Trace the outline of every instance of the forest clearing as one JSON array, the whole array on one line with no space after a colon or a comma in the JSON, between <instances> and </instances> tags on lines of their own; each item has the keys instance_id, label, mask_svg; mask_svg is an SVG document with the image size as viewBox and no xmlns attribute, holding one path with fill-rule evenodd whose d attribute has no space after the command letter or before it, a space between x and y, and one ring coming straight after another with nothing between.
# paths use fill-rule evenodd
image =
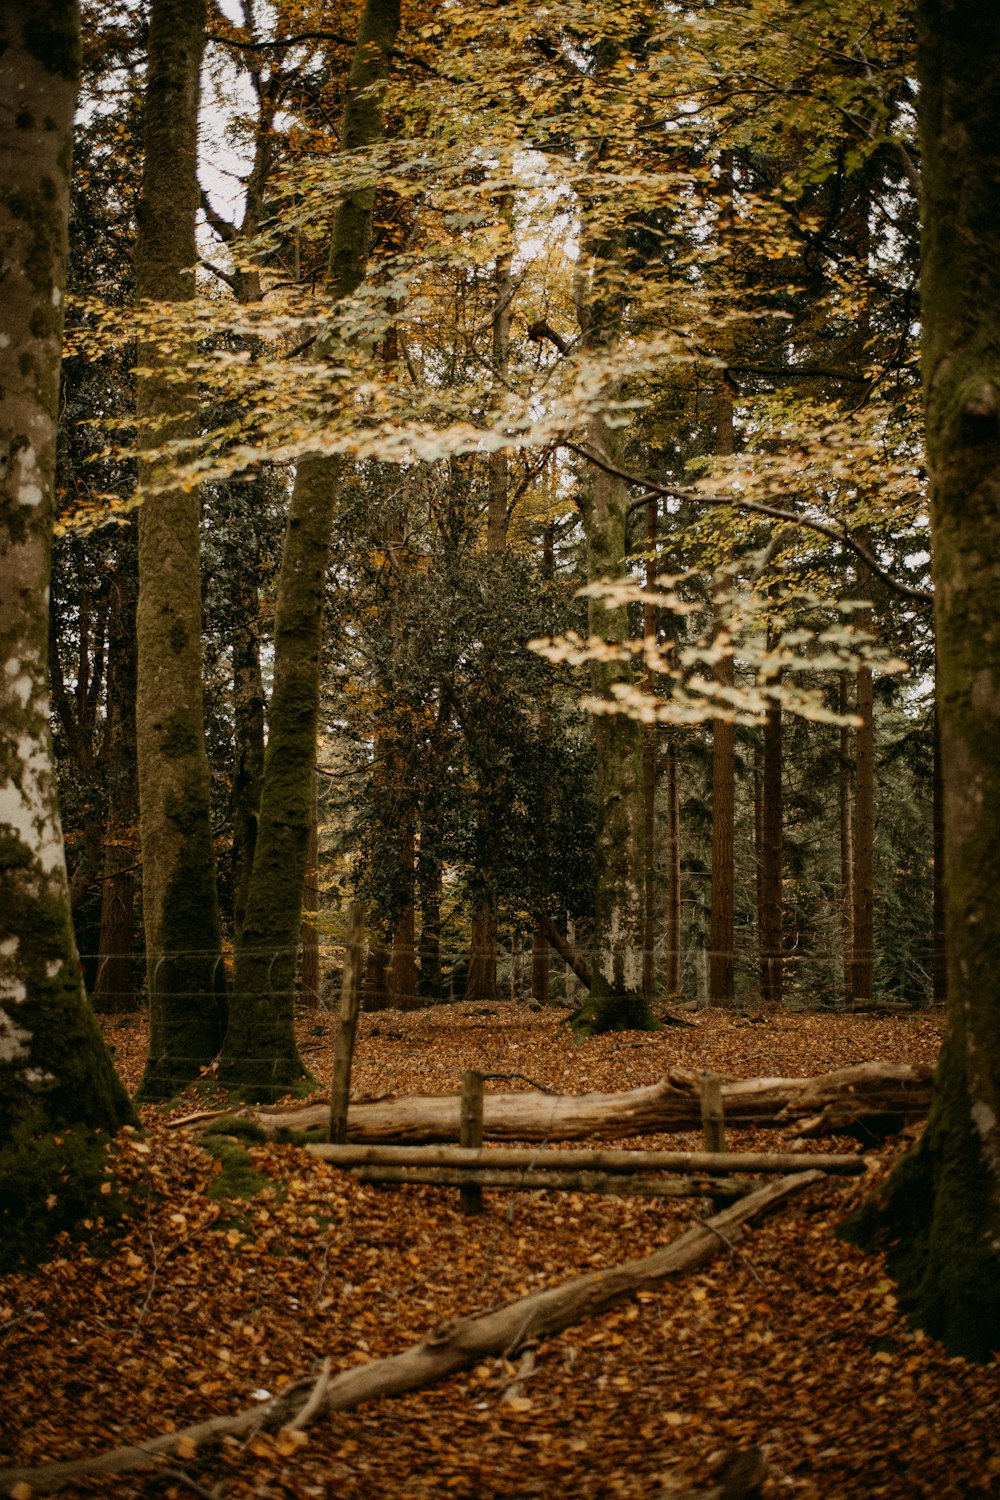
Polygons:
<instances>
[{"instance_id":1,"label":"forest clearing","mask_svg":"<svg viewBox=\"0 0 1000 1500\"><path fill-rule=\"evenodd\" d=\"M74 1483L61 1494L335 1497L665 1496L716 1495L723 1458L760 1448L766 1475L761 1488L723 1492L767 1497L985 1497L1000 1493L1000 1463L994 1442L1000 1397L995 1370L951 1358L905 1320L879 1257L862 1255L835 1235L871 1180L826 1178L692 1275L678 1277L510 1358L491 1358L430 1388L288 1429L160 1460L159 1468ZM73 1460L243 1408L288 1383L400 1353L446 1320L499 1307L525 1294L651 1251L680 1235L701 1212L699 1203L558 1193L487 1193L482 1217L463 1218L455 1189L365 1187L288 1144L250 1147L259 1193L245 1201L208 1195L217 1167L191 1132L168 1124L212 1096L203 1088L165 1111L144 1107L148 1135L123 1140L120 1171L145 1202L133 1224L99 1253L67 1246L51 1268L0 1282L0 1378L7 1413L0 1466ZM559 1012L502 1004L490 1011L464 1005L362 1016L354 1069L355 1095L456 1092L463 1069L526 1074L545 1087L573 1093L650 1084L672 1067L722 1070L728 1077L805 1076L862 1061L933 1063L944 1019L939 1011L884 1018L829 1014L698 1014L694 1028L601 1037L579 1048ZM145 1060L144 1027L109 1017L104 1026L123 1079L136 1081ZM331 1052L326 1018L312 1011L299 1020L300 1045L314 1075L328 1078ZM795 1144L792 1135L728 1125L730 1150L774 1150ZM699 1131L615 1142L633 1148L698 1149ZM798 1143L804 1153L863 1151L862 1143L842 1136ZM878 1174L906 1141L893 1138L869 1152Z\"/></svg>"}]
</instances>

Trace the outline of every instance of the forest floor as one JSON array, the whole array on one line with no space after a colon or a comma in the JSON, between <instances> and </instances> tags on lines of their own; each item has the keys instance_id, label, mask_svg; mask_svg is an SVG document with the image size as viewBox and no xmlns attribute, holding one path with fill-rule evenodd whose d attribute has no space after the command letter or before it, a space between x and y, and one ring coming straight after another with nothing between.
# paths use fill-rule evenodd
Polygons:
<instances>
[{"instance_id":1,"label":"forest floor","mask_svg":"<svg viewBox=\"0 0 1000 1500\"><path fill-rule=\"evenodd\" d=\"M305 1432L268 1435L171 1460L163 1468L78 1484L68 1495L339 1497L670 1497L709 1487L723 1455L753 1445L766 1452L768 1498L1000 1497L1000 1367L966 1364L907 1326L882 1265L838 1240L835 1230L884 1168L876 1165L864 1181L828 1179L798 1197L707 1266L541 1344L532 1378L512 1390L515 1365L495 1359L429 1389L312 1423ZM488 1310L573 1275L646 1254L680 1235L700 1211L698 1201L488 1191L480 1218L461 1217L455 1190L371 1188L285 1144L250 1148L264 1189L247 1202L208 1196L219 1167L189 1130L166 1129L171 1113L145 1108L146 1135L125 1135L117 1169L145 1203L140 1215L98 1255L72 1245L40 1272L0 1279L0 1467L73 1459L249 1406L330 1359L334 1371L406 1349L446 1318ZM933 1062L941 1035L941 1013L886 1018L784 1013L758 1018L702 1011L691 1029L611 1036L574 1046L557 1011L462 1005L361 1017L353 1078L354 1093L457 1092L463 1068L522 1074L560 1091L618 1090L656 1081L671 1065L715 1069L730 1077L815 1074L861 1060ZM110 1018L104 1026L126 1084L137 1085L145 1054L144 1025ZM300 1047L319 1079L329 1078L328 1019L320 1012L301 1020ZM728 1122L730 1149L789 1149L791 1137ZM614 1143L664 1149L699 1149L696 1133ZM862 1150L839 1137L807 1143L807 1150ZM174 1117L199 1106L194 1095L172 1110ZM908 1144L904 1136L879 1153L884 1159Z\"/></svg>"}]
</instances>

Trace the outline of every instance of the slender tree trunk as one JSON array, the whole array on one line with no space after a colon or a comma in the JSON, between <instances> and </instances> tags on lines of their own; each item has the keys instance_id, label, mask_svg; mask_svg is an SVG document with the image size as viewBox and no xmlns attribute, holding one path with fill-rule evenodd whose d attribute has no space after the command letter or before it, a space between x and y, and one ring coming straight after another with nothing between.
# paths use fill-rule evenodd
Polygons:
<instances>
[{"instance_id":1,"label":"slender tree trunk","mask_svg":"<svg viewBox=\"0 0 1000 1500\"><path fill-rule=\"evenodd\" d=\"M170 1097L213 1061L221 1044L225 1025L225 976L222 962L202 692L199 497L191 488L157 489L141 507L139 522L137 737L143 869L143 897L150 1012L149 1056L139 1093L146 1100ZM136 274L138 297L163 304L184 303L194 296L195 217L200 199L196 168L200 72L205 40L206 0L155 0L151 9L145 108L145 167L138 213ZM184 375L184 351L140 348L139 363L148 370L137 384L140 442L149 448L194 432L198 391ZM170 462L147 457L140 464L140 482L150 489L170 482Z\"/></svg>"},{"instance_id":2,"label":"slender tree trunk","mask_svg":"<svg viewBox=\"0 0 1000 1500\"><path fill-rule=\"evenodd\" d=\"M782 998L783 968L783 909L782 876L783 835L782 822L782 720L779 700L772 699L764 721L761 785L761 834L758 927L761 1001L765 1004L780 1005Z\"/></svg>"},{"instance_id":3,"label":"slender tree trunk","mask_svg":"<svg viewBox=\"0 0 1000 1500\"><path fill-rule=\"evenodd\" d=\"M104 864L98 969L92 994L95 1010L107 1013L131 1011L137 1003L133 973L136 869L138 860L138 798L135 774L136 752L135 700L136 680L136 536L133 522L113 579L109 621L107 730L103 756L107 766L108 811L104 837Z\"/></svg>"},{"instance_id":4,"label":"slender tree trunk","mask_svg":"<svg viewBox=\"0 0 1000 1500\"><path fill-rule=\"evenodd\" d=\"M234 767L231 803L233 826L231 865L233 896L233 926L237 941L242 935L257 836L265 749L264 720L265 705L259 638L260 603L256 585L238 572L236 582L241 585L238 617L232 640L233 669Z\"/></svg>"},{"instance_id":5,"label":"slender tree trunk","mask_svg":"<svg viewBox=\"0 0 1000 1500\"><path fill-rule=\"evenodd\" d=\"M550 950L545 930L536 922L532 935L532 947L531 990L532 998L541 1005L549 1004Z\"/></svg>"},{"instance_id":6,"label":"slender tree trunk","mask_svg":"<svg viewBox=\"0 0 1000 1500\"><path fill-rule=\"evenodd\" d=\"M851 752L851 731L845 724L840 731L838 787L839 795L840 868L839 913L840 921L844 1003L849 1009L853 1004L854 896L854 847L853 824L852 772L854 761ZM839 709L842 715L848 713L850 707L847 675L843 672L840 679L840 694Z\"/></svg>"},{"instance_id":7,"label":"slender tree trunk","mask_svg":"<svg viewBox=\"0 0 1000 1500\"><path fill-rule=\"evenodd\" d=\"M442 992L441 933L442 866L433 846L437 830L429 823L425 809L417 868L417 880L420 909L420 927L419 956L420 960L419 993L423 1001L440 1001Z\"/></svg>"},{"instance_id":8,"label":"slender tree trunk","mask_svg":"<svg viewBox=\"0 0 1000 1500\"><path fill-rule=\"evenodd\" d=\"M668 996L680 994L682 974L682 880L678 767L676 749L673 743L668 743L666 766L666 806L667 904L665 971L665 990Z\"/></svg>"},{"instance_id":9,"label":"slender tree trunk","mask_svg":"<svg viewBox=\"0 0 1000 1500\"><path fill-rule=\"evenodd\" d=\"M735 748L734 725L730 722L716 717L713 721L712 744L712 845L708 987L711 1004L730 1007L735 1001L734 951L735 943ZM732 455L735 446L732 402L724 391L718 402L716 453L722 456ZM732 687L735 683L735 663L731 654L724 654L717 664L716 675L721 686ZM716 605L716 627L719 631L725 623Z\"/></svg>"},{"instance_id":10,"label":"slender tree trunk","mask_svg":"<svg viewBox=\"0 0 1000 1500\"><path fill-rule=\"evenodd\" d=\"M855 787L853 952L851 970L852 1003L871 1000L874 992L874 849L875 827L874 744L874 719L871 669L863 663L857 672L857 711L861 724L855 735ZM857 623L860 630L871 629L871 611L858 611Z\"/></svg>"},{"instance_id":11,"label":"slender tree trunk","mask_svg":"<svg viewBox=\"0 0 1000 1500\"><path fill-rule=\"evenodd\" d=\"M643 862L644 896L643 991L647 1002L652 1003L656 994L656 807L658 781L658 753L659 734L655 722L643 727L643 797L644 831ZM645 580L647 591L655 586L658 531L658 509L656 497L649 497L646 506L646 547ZM643 631L645 640L651 648L656 645L657 622L655 607L647 601L643 607ZM655 691L655 675L647 661L644 674L644 688L651 696Z\"/></svg>"},{"instance_id":12,"label":"slender tree trunk","mask_svg":"<svg viewBox=\"0 0 1000 1500\"><path fill-rule=\"evenodd\" d=\"M931 1116L920 1142L893 1173L873 1219L890 1246L890 1261L913 1317L955 1353L985 1359L1000 1349L1000 842L1000 627L997 608L1000 585L1000 178L996 170L996 123L1000 115L1000 9L945 0L917 0L923 189L922 297L923 367L931 496L938 690L945 825L945 889L948 968L948 1030L937 1070Z\"/></svg>"},{"instance_id":13,"label":"slender tree trunk","mask_svg":"<svg viewBox=\"0 0 1000 1500\"><path fill-rule=\"evenodd\" d=\"M0 1271L39 1256L54 1233L97 1208L106 1162L103 1142L94 1130L114 1131L133 1117L84 993L72 926L49 721L48 616L60 354L67 245L68 183L79 58L79 12L72 0L7 0L0 18L0 175L0 244L4 245L3 337L0 343L0 553L3 559L3 587L0 591Z\"/></svg>"},{"instance_id":14,"label":"slender tree trunk","mask_svg":"<svg viewBox=\"0 0 1000 1500\"><path fill-rule=\"evenodd\" d=\"M414 1009L419 1002L416 960L415 883L415 832L412 818L404 816L399 832L398 845L399 879L402 893L393 928L389 987L397 1008L404 1010Z\"/></svg>"},{"instance_id":15,"label":"slender tree trunk","mask_svg":"<svg viewBox=\"0 0 1000 1500\"><path fill-rule=\"evenodd\" d=\"M242 938L238 948L230 1020L220 1063L220 1080L258 1100L276 1098L304 1075L294 1036L294 967L308 849L312 771L315 763L321 668L321 628L328 553L339 493L339 464L318 456L304 461L298 467L289 514L279 579L275 629L275 662L258 836ZM343 150L357 149L377 141L382 131L381 98L399 23L399 0L367 0L348 84L341 143ZM374 208L374 189L357 188L340 200L335 215L327 290L333 304L355 291L365 276Z\"/></svg>"}]
</instances>

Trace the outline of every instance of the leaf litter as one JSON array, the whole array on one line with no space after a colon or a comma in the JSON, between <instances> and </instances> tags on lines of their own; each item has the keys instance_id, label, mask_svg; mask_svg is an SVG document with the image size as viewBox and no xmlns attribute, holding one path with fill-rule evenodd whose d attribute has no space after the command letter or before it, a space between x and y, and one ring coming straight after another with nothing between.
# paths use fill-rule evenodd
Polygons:
<instances>
[{"instance_id":1,"label":"leaf litter","mask_svg":"<svg viewBox=\"0 0 1000 1500\"><path fill-rule=\"evenodd\" d=\"M835 1229L886 1166L874 1163L866 1179L820 1183L695 1275L666 1283L515 1358L490 1360L431 1389L203 1451L189 1445L159 1468L76 1483L65 1495L351 1497L682 1496L714 1485L726 1454L759 1447L767 1463L764 1497L984 1497L1000 1495L999 1370L949 1358L935 1342L909 1327L882 1263L837 1240ZM210 1196L221 1167L191 1132L166 1127L206 1101L205 1086L167 1111L143 1109L146 1134L124 1133L112 1170L142 1208L101 1252L66 1242L41 1270L0 1280L0 1467L78 1459L266 1400L292 1380L398 1353L450 1317L483 1312L578 1274L646 1254L682 1233L702 1211L698 1201L487 1191L482 1216L463 1218L455 1189L367 1187L288 1144L249 1146L252 1169L267 1184L251 1199ZM729 1077L811 1075L864 1060L933 1063L944 1018L936 1011L889 1017L788 1013L752 1017L706 1010L691 1029L602 1037L576 1047L555 1012L503 1003L362 1016L352 1081L354 1093L457 1092L464 1068L524 1075L493 1087L528 1088L525 1078L564 1092L620 1090L654 1082L671 1066L714 1069ZM136 1086L145 1060L145 1027L109 1017L103 1025L125 1083ZM330 1076L330 1021L320 1011L301 1018L300 1047L317 1080ZM729 1124L730 1149L789 1149L790 1137ZM697 1150L698 1133L676 1133L614 1144ZM803 1143L804 1151L862 1149L840 1137ZM909 1144L906 1134L878 1153L885 1159Z\"/></svg>"}]
</instances>

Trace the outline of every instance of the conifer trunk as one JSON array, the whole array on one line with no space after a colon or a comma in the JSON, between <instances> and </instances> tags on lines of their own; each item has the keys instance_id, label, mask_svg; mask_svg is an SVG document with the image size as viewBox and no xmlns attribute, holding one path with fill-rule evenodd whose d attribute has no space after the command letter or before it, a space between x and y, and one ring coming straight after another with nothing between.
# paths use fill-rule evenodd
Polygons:
<instances>
[{"instance_id":1,"label":"conifer trunk","mask_svg":"<svg viewBox=\"0 0 1000 1500\"><path fill-rule=\"evenodd\" d=\"M1000 8L955 0L920 0L917 6L923 179L922 354L931 496L938 688L945 823L945 888L948 965L948 1030L937 1070L931 1119L917 1147L898 1167L866 1227L871 1237L890 1241L892 1266L915 1319L956 1353L984 1359L1000 1348L1000 866L1000 620L1000 308L1000 176L996 169L996 127L1000 114Z\"/></svg>"},{"instance_id":2,"label":"conifer trunk","mask_svg":"<svg viewBox=\"0 0 1000 1500\"><path fill-rule=\"evenodd\" d=\"M732 722L717 717L712 722L712 839L708 990L710 1004L728 1007L735 1002L735 734ZM725 388L719 396L715 450L718 455L729 456L735 451L735 438L732 402ZM727 653L717 662L716 675L721 686L733 687L735 683L735 663L731 653ZM716 604L716 630L722 629L725 621Z\"/></svg>"},{"instance_id":3,"label":"conifer trunk","mask_svg":"<svg viewBox=\"0 0 1000 1500\"><path fill-rule=\"evenodd\" d=\"M225 994L203 712L200 571L200 505L197 491L180 487L151 493L140 510L137 693L137 741L150 1030L149 1053L139 1095L146 1100L167 1098L193 1079L216 1057L225 1029ZM145 167L138 212L136 277L139 299L180 305L194 296L198 110L206 18L205 0L155 0L151 9L145 106ZM139 363L146 371L137 384L140 445L149 448L194 432L197 406L196 385L184 376L184 349L168 351L151 344L140 348ZM146 457L140 463L140 482L148 488L168 483L173 461Z\"/></svg>"},{"instance_id":4,"label":"conifer trunk","mask_svg":"<svg viewBox=\"0 0 1000 1500\"><path fill-rule=\"evenodd\" d=\"M305 1075L294 1036L294 974L307 856L320 694L322 619L328 555L339 494L339 462L315 456L299 464L290 506L278 586L274 644L275 664L258 834L243 933L237 952L229 1025L220 1063L220 1080L256 1100L274 1100ZM341 140L342 150L358 149L377 140L382 130L381 96L399 23L399 0L367 0L349 78ZM374 210L374 189L358 187L339 201L334 221L327 290L332 304L355 291L365 276Z\"/></svg>"},{"instance_id":5,"label":"conifer trunk","mask_svg":"<svg viewBox=\"0 0 1000 1500\"><path fill-rule=\"evenodd\" d=\"M67 237L69 167L79 62L79 12L74 0L6 0L0 21L0 168L0 244L4 245L3 338L0 342L0 550L4 581L0 595L0 1271L40 1253L47 1238L96 1205L106 1159L93 1130L113 1131L133 1117L126 1095L116 1078L84 992L72 926L49 723L48 604L54 500L55 444ZM71 1157L70 1133L82 1143Z\"/></svg>"}]
</instances>

